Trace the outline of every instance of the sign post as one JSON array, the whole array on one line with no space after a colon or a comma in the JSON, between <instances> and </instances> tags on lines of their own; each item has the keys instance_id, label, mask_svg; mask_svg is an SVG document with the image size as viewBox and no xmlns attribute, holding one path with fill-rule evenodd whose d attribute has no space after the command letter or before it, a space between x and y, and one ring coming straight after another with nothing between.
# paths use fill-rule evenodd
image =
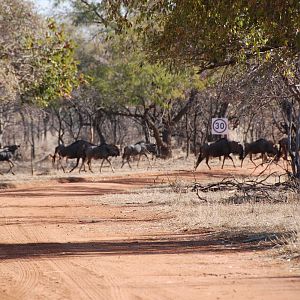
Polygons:
<instances>
[{"instance_id":1,"label":"sign post","mask_svg":"<svg viewBox=\"0 0 300 300\"><path fill-rule=\"evenodd\" d=\"M228 135L228 119L226 118L212 118L212 127L211 125L212 130L212 134L219 135Z\"/></svg>"}]
</instances>

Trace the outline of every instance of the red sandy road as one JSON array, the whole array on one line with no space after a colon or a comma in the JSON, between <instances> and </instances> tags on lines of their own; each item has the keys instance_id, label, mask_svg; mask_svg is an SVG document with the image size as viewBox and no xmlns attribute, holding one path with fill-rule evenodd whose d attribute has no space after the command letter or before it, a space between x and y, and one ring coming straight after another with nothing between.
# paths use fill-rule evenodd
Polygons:
<instances>
[{"instance_id":1,"label":"red sandy road","mask_svg":"<svg viewBox=\"0 0 300 300\"><path fill-rule=\"evenodd\" d=\"M102 205L90 196L122 191L152 183L154 179L164 181L176 178L178 174L164 176L159 174L131 176L111 178L96 182L53 183L49 186L26 187L0 191L1 218L0 223L0 299L298 299L300 295L300 272L263 255L263 252L254 252L250 245L231 242L231 246L222 243L222 237L210 232L201 232L181 234L174 234L172 228L162 228L160 222L169 216L164 213L159 206L149 209L149 205ZM198 180L208 178L202 173L197 173ZM221 176L223 171L214 171L214 176ZM179 172L183 177L185 172Z\"/></svg>"}]
</instances>

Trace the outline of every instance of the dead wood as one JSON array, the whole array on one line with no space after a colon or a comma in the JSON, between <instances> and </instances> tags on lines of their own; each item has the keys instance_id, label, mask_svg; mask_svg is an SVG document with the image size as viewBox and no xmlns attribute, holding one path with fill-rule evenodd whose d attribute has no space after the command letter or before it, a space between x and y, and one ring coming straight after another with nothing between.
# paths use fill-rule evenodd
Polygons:
<instances>
[{"instance_id":1,"label":"dead wood","mask_svg":"<svg viewBox=\"0 0 300 300\"><path fill-rule=\"evenodd\" d=\"M241 203L247 201L264 201L281 202L287 200L286 196L286 192L298 193L300 190L300 184L299 180L288 178L288 180L282 181L282 177L287 174L283 174L277 175L277 173L273 172L264 177L250 178L239 180L233 177L225 178L219 182L206 184L194 183L192 187L192 191L195 192L198 198L203 201L208 202L207 198L205 197L205 193L212 192L219 192L221 191L235 193L230 198L228 193L226 194L228 202ZM276 183L268 182L269 177L276 175Z\"/></svg>"}]
</instances>

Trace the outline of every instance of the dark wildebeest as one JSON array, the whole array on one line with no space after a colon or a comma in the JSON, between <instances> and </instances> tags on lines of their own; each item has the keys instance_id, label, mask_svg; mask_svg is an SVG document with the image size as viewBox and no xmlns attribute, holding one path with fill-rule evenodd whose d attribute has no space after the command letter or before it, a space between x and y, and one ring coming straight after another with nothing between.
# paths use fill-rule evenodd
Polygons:
<instances>
[{"instance_id":1,"label":"dark wildebeest","mask_svg":"<svg viewBox=\"0 0 300 300\"><path fill-rule=\"evenodd\" d=\"M153 155L151 156L158 156L159 154L158 148L157 144L153 143L149 143L144 141L145 140L142 140L134 144L137 145L139 144L145 146L149 153Z\"/></svg>"},{"instance_id":2,"label":"dark wildebeest","mask_svg":"<svg viewBox=\"0 0 300 300\"><path fill-rule=\"evenodd\" d=\"M156 144L154 143L144 143L148 152L152 154L152 160L157 157L158 157L159 153L158 152L158 148Z\"/></svg>"},{"instance_id":3,"label":"dark wildebeest","mask_svg":"<svg viewBox=\"0 0 300 300\"><path fill-rule=\"evenodd\" d=\"M58 162L61 166L64 172L65 172L65 170L61 163L61 158L64 157L70 159L77 159L76 164L70 171L71 173L78 166L80 159L85 160L86 150L87 147L94 146L91 143L84 140L78 140L67 146L62 145L64 144L59 145L55 148L55 152L53 156L53 165L55 162L56 156L58 156ZM80 173L81 169L81 167L79 171Z\"/></svg>"},{"instance_id":4,"label":"dark wildebeest","mask_svg":"<svg viewBox=\"0 0 300 300\"><path fill-rule=\"evenodd\" d=\"M118 147L113 144L109 144L103 143L98 146L90 146L86 148L86 155L85 160L83 160L81 167L81 169L84 164L86 159L90 171L92 172L91 165L92 158L93 159L102 159L102 162L100 168L100 172L101 172L103 164L105 160L109 163L112 170L114 173L114 170L110 160L109 161L109 157L116 157L120 155L120 151Z\"/></svg>"},{"instance_id":5,"label":"dark wildebeest","mask_svg":"<svg viewBox=\"0 0 300 300\"><path fill-rule=\"evenodd\" d=\"M14 166L14 162L13 164L12 160L15 155L15 153L20 146L21 145L10 145L8 146L3 147L5 148L0 149L0 161L7 161L9 165L10 168L7 173L11 172L14 176L15 175L12 169ZM3 175L1 172L0 174Z\"/></svg>"},{"instance_id":6,"label":"dark wildebeest","mask_svg":"<svg viewBox=\"0 0 300 300\"><path fill-rule=\"evenodd\" d=\"M234 161L230 155L231 153L235 154L239 154L239 158L242 159L243 157L243 149L242 145L234 141L229 141L225 138L223 138L211 144L205 144L200 147L200 151L195 167L195 171L203 159L206 159L206 163L209 168L210 169L211 169L208 163L210 157L219 157L224 156L223 160L222 167L223 168L226 157L227 158L231 159L232 162L235 168L235 166Z\"/></svg>"},{"instance_id":7,"label":"dark wildebeest","mask_svg":"<svg viewBox=\"0 0 300 300\"><path fill-rule=\"evenodd\" d=\"M254 165L256 165L252 159L252 154L261 154L262 156L262 163L263 165L264 156L265 158L266 154L273 155L277 157L278 157L279 153L278 149L276 147L273 142L266 140L261 138L254 142L245 144L245 147L244 156L241 163L241 168L243 163L243 162L246 157L249 153L250 159Z\"/></svg>"},{"instance_id":8,"label":"dark wildebeest","mask_svg":"<svg viewBox=\"0 0 300 300\"><path fill-rule=\"evenodd\" d=\"M147 154L151 154L150 153L147 149L146 144L145 142L138 142L138 143L126 146L123 151L122 159L122 163L121 168L123 167L125 163L128 163L129 167L131 168L130 162L129 162L131 157L139 156L138 157L138 161L137 166L139 165L140 159L143 154L147 159L149 163L150 167L151 166L150 161Z\"/></svg>"}]
</instances>

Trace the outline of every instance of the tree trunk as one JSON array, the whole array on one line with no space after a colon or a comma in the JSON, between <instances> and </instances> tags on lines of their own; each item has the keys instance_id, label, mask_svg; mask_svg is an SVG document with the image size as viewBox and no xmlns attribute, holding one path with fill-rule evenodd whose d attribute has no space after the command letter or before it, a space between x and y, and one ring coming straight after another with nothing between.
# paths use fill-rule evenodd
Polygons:
<instances>
[{"instance_id":1,"label":"tree trunk","mask_svg":"<svg viewBox=\"0 0 300 300\"><path fill-rule=\"evenodd\" d=\"M160 156L163 158L172 158L172 135L174 126L178 123L183 116L187 113L194 102L196 98L197 94L197 90L192 88L189 98L179 112L172 118L169 116L164 119L163 122L164 127L162 133L162 139L160 136L159 131L157 127L154 123L149 116L149 112L147 110L145 113L145 119L150 127L153 131L156 142L160 151Z\"/></svg>"},{"instance_id":2,"label":"tree trunk","mask_svg":"<svg viewBox=\"0 0 300 300\"><path fill-rule=\"evenodd\" d=\"M29 135L28 131L29 132L26 119L24 112L21 110L20 109L19 113L21 117L23 130L23 140L25 144L26 147L30 142L29 141Z\"/></svg>"},{"instance_id":3,"label":"tree trunk","mask_svg":"<svg viewBox=\"0 0 300 300\"><path fill-rule=\"evenodd\" d=\"M34 124L34 120L31 114L30 119L30 126L31 142L31 154L32 160L34 160L36 155L35 150L35 139Z\"/></svg>"},{"instance_id":4,"label":"tree trunk","mask_svg":"<svg viewBox=\"0 0 300 300\"><path fill-rule=\"evenodd\" d=\"M146 120L142 120L142 126L145 138L146 143L150 143L150 137L149 128L147 123Z\"/></svg>"},{"instance_id":5,"label":"tree trunk","mask_svg":"<svg viewBox=\"0 0 300 300\"><path fill-rule=\"evenodd\" d=\"M98 134L100 142L100 144L102 144L106 143L106 140L102 133L101 124L102 118L103 116L101 111L99 110L98 110L94 120L94 129L95 127Z\"/></svg>"},{"instance_id":6,"label":"tree trunk","mask_svg":"<svg viewBox=\"0 0 300 300\"><path fill-rule=\"evenodd\" d=\"M153 131L154 137L159 150L159 156L162 158L168 158L172 157L172 151L168 144L166 144L160 136L159 130L158 129L152 121L146 116L147 119L146 120L149 126Z\"/></svg>"},{"instance_id":7,"label":"tree trunk","mask_svg":"<svg viewBox=\"0 0 300 300\"><path fill-rule=\"evenodd\" d=\"M198 152L197 140L198 136L198 132L197 119L198 115L195 111L193 121L193 151L195 156L197 156Z\"/></svg>"},{"instance_id":8,"label":"tree trunk","mask_svg":"<svg viewBox=\"0 0 300 300\"><path fill-rule=\"evenodd\" d=\"M0 148L4 147L3 146L3 132L4 126L3 113L3 109L4 108L0 107Z\"/></svg>"},{"instance_id":9,"label":"tree trunk","mask_svg":"<svg viewBox=\"0 0 300 300\"><path fill-rule=\"evenodd\" d=\"M295 161L295 173L294 173L296 178L299 179L300 179L300 161L299 157L300 141L300 109L299 109L297 118L296 129L296 138Z\"/></svg>"},{"instance_id":10,"label":"tree trunk","mask_svg":"<svg viewBox=\"0 0 300 300\"><path fill-rule=\"evenodd\" d=\"M116 116L113 116L113 144L116 144L117 142L117 131L118 127L117 125L118 121Z\"/></svg>"},{"instance_id":11,"label":"tree trunk","mask_svg":"<svg viewBox=\"0 0 300 300\"><path fill-rule=\"evenodd\" d=\"M61 110L60 108L57 112L58 122L58 127L59 125L58 132L58 145L60 144L64 144L63 140L64 130L62 123Z\"/></svg>"},{"instance_id":12,"label":"tree trunk","mask_svg":"<svg viewBox=\"0 0 300 300\"><path fill-rule=\"evenodd\" d=\"M43 119L43 139L45 140L47 139L48 129L48 124L50 119L49 114L47 111Z\"/></svg>"},{"instance_id":13,"label":"tree trunk","mask_svg":"<svg viewBox=\"0 0 300 300\"><path fill-rule=\"evenodd\" d=\"M94 143L94 124L93 119L90 115L90 131L89 129L90 133L90 142L93 143Z\"/></svg>"},{"instance_id":14,"label":"tree trunk","mask_svg":"<svg viewBox=\"0 0 300 300\"><path fill-rule=\"evenodd\" d=\"M185 116L185 123L186 139L186 158L188 158L190 153L190 148L191 134L189 128L189 118L187 113Z\"/></svg>"}]
</instances>

